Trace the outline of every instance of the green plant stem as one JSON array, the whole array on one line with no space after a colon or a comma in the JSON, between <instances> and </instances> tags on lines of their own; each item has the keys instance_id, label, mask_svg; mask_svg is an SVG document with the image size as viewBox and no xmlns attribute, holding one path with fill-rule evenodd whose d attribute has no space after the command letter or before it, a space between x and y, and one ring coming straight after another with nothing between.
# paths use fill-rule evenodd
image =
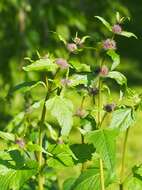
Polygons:
<instances>
[{"instance_id":1,"label":"green plant stem","mask_svg":"<svg viewBox=\"0 0 142 190\"><path fill-rule=\"evenodd\" d=\"M98 101L98 129L101 125L101 81L99 77L99 82L98 89L99 87ZM99 161L100 167L100 178L101 190L105 190L104 174L103 165L103 161L100 157Z\"/></svg>"},{"instance_id":2,"label":"green plant stem","mask_svg":"<svg viewBox=\"0 0 142 190\"><path fill-rule=\"evenodd\" d=\"M45 104L48 98L48 91L47 94L45 98L43 107L41 117L39 128L39 136L38 143L41 148L42 151L43 140L43 126L45 118L46 112L46 106ZM40 152L39 150L38 157L39 172L38 179L38 190L43 190L44 188L44 177L41 172L41 170L43 163L43 155L41 150Z\"/></svg>"},{"instance_id":3,"label":"green plant stem","mask_svg":"<svg viewBox=\"0 0 142 190\"><path fill-rule=\"evenodd\" d=\"M123 145L122 156L121 167L120 176L120 180L119 189L122 190L123 190L123 181L125 169L125 165L126 151L127 144L129 131L129 127L126 131Z\"/></svg>"}]
</instances>

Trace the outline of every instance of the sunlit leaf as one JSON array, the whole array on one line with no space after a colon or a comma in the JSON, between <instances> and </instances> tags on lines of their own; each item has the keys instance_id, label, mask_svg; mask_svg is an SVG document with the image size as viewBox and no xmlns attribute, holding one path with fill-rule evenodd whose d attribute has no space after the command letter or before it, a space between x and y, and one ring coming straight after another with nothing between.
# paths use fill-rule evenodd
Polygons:
<instances>
[{"instance_id":1,"label":"sunlit leaf","mask_svg":"<svg viewBox=\"0 0 142 190\"><path fill-rule=\"evenodd\" d=\"M0 138L4 139L5 140L15 141L15 135L11 133L0 131Z\"/></svg>"},{"instance_id":2,"label":"sunlit leaf","mask_svg":"<svg viewBox=\"0 0 142 190\"><path fill-rule=\"evenodd\" d=\"M125 130L134 123L135 119L134 113L132 108L122 108L120 109L119 109L113 112L112 117L111 123L109 127L112 128L117 128L123 131L124 130Z\"/></svg>"},{"instance_id":3,"label":"sunlit leaf","mask_svg":"<svg viewBox=\"0 0 142 190\"><path fill-rule=\"evenodd\" d=\"M95 16L95 18L99 19L105 26L109 31L112 31L112 28L109 22L108 22L103 18L99 16Z\"/></svg>"},{"instance_id":4,"label":"sunlit leaf","mask_svg":"<svg viewBox=\"0 0 142 190\"><path fill-rule=\"evenodd\" d=\"M112 171L114 170L116 158L116 140L117 132L115 130L101 129L100 130L96 130L88 133L85 137L86 142L90 143L88 144L92 143L96 149L96 152L100 154L101 158L104 160L106 167Z\"/></svg>"},{"instance_id":5,"label":"sunlit leaf","mask_svg":"<svg viewBox=\"0 0 142 190\"><path fill-rule=\"evenodd\" d=\"M39 72L43 71L41 72L46 71L55 72L58 67L54 62L53 64L53 61L48 58L43 58L41 59L40 59L29 65L25 67L23 67L24 70L28 72L31 71L35 71Z\"/></svg>"},{"instance_id":6,"label":"sunlit leaf","mask_svg":"<svg viewBox=\"0 0 142 190\"><path fill-rule=\"evenodd\" d=\"M74 160L76 160L77 159L74 154L71 150L68 145L64 144L56 144L52 145L49 145L48 150L49 153L53 155L52 157L48 158L47 162L48 164L48 166L58 169L64 168L65 167L69 167L74 165Z\"/></svg>"},{"instance_id":7,"label":"sunlit leaf","mask_svg":"<svg viewBox=\"0 0 142 190\"><path fill-rule=\"evenodd\" d=\"M72 186L71 190L91 190L91 189L95 190L99 190L101 189L100 180L100 173L99 169L95 168L97 169L88 169L81 174L77 179ZM107 172L103 172L105 173L105 186L107 187L110 182L110 175L109 178Z\"/></svg>"},{"instance_id":8,"label":"sunlit leaf","mask_svg":"<svg viewBox=\"0 0 142 190\"><path fill-rule=\"evenodd\" d=\"M113 62L112 67L111 65L111 70L114 70L120 63L120 56L113 50L109 50L107 53L111 58Z\"/></svg>"},{"instance_id":9,"label":"sunlit leaf","mask_svg":"<svg viewBox=\"0 0 142 190\"><path fill-rule=\"evenodd\" d=\"M75 60L71 60L69 61L73 67L73 69L74 67L76 71L79 72L90 72L91 70L90 71L90 66L86 64L82 63L78 62L80 61Z\"/></svg>"},{"instance_id":10,"label":"sunlit leaf","mask_svg":"<svg viewBox=\"0 0 142 190\"><path fill-rule=\"evenodd\" d=\"M108 75L107 76L108 78L112 78L113 79L120 85L127 85L127 80L125 76L121 73L117 71L110 71Z\"/></svg>"},{"instance_id":11,"label":"sunlit leaf","mask_svg":"<svg viewBox=\"0 0 142 190\"><path fill-rule=\"evenodd\" d=\"M125 31L123 31L118 35L121 35L129 38L132 37L136 38L137 40L137 36L133 33Z\"/></svg>"},{"instance_id":12,"label":"sunlit leaf","mask_svg":"<svg viewBox=\"0 0 142 190\"><path fill-rule=\"evenodd\" d=\"M52 116L56 118L59 123L60 127L61 125L62 131L61 129L61 134L67 136L69 133L73 124L73 117L72 119L73 113L73 105L71 101L67 99L60 96L55 96L55 97L50 99L46 101L46 106L47 110L49 110L50 111Z\"/></svg>"}]
</instances>

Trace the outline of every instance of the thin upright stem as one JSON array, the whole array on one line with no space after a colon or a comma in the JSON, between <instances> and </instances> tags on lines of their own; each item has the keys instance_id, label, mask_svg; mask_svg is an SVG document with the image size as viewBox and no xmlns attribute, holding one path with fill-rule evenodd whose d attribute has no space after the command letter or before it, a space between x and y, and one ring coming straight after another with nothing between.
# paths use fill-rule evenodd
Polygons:
<instances>
[{"instance_id":1,"label":"thin upright stem","mask_svg":"<svg viewBox=\"0 0 142 190\"><path fill-rule=\"evenodd\" d=\"M122 156L121 166L120 177L120 182L119 189L122 190L123 190L123 181L125 170L125 165L126 151L127 144L129 131L129 127L126 131L123 145Z\"/></svg>"},{"instance_id":2,"label":"thin upright stem","mask_svg":"<svg viewBox=\"0 0 142 190\"><path fill-rule=\"evenodd\" d=\"M101 102L101 80L99 76L99 79L98 84L99 82L98 86L99 90L98 99L98 129L101 125L101 105L102 107ZM105 190L104 174L103 165L103 161L100 157L99 161L100 167L100 178L101 190Z\"/></svg>"},{"instance_id":3,"label":"thin upright stem","mask_svg":"<svg viewBox=\"0 0 142 190\"><path fill-rule=\"evenodd\" d=\"M41 172L41 170L43 163L43 155L41 150L42 150L43 140L43 126L45 118L46 112L46 106L45 104L48 98L48 91L47 94L45 98L43 107L42 111L41 118L39 126L39 136L38 143L41 148L40 152L39 150L38 157L39 172L38 179L38 190L43 190L44 188L44 178Z\"/></svg>"}]
</instances>

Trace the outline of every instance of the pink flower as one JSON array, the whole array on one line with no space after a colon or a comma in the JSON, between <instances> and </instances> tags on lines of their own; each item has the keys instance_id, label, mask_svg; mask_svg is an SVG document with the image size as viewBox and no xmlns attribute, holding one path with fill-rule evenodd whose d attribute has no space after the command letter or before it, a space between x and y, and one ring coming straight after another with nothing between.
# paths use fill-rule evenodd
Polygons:
<instances>
[{"instance_id":1,"label":"pink flower","mask_svg":"<svg viewBox=\"0 0 142 190\"><path fill-rule=\"evenodd\" d=\"M104 65L101 67L100 74L100 75L104 77L108 75L109 71L108 67Z\"/></svg>"},{"instance_id":2,"label":"pink flower","mask_svg":"<svg viewBox=\"0 0 142 190\"><path fill-rule=\"evenodd\" d=\"M75 43L68 43L67 46L67 48L69 52L75 52L77 49L77 47Z\"/></svg>"},{"instance_id":3,"label":"pink flower","mask_svg":"<svg viewBox=\"0 0 142 190\"><path fill-rule=\"evenodd\" d=\"M120 34L122 31L122 29L120 25L119 24L115 24L112 28L112 31L117 34Z\"/></svg>"},{"instance_id":4,"label":"pink flower","mask_svg":"<svg viewBox=\"0 0 142 190\"><path fill-rule=\"evenodd\" d=\"M114 49L115 51L116 47L116 42L114 40L110 39L105 39L107 40L103 41L103 47L105 50Z\"/></svg>"},{"instance_id":5,"label":"pink flower","mask_svg":"<svg viewBox=\"0 0 142 190\"><path fill-rule=\"evenodd\" d=\"M59 67L63 69L67 69L69 66L68 62L64 59L63 58L59 58L57 59L56 60L56 64L60 66Z\"/></svg>"}]
</instances>

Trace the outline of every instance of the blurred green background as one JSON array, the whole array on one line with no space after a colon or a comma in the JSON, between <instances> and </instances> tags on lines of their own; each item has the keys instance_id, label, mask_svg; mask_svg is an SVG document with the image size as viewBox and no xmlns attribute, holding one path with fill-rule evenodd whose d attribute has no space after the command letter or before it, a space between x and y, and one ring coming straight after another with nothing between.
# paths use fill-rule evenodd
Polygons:
<instances>
[{"instance_id":1,"label":"blurred green background","mask_svg":"<svg viewBox=\"0 0 142 190\"><path fill-rule=\"evenodd\" d=\"M53 33L55 31L63 35L66 40L71 41L72 37L74 37L76 32L78 32L78 36L90 35L92 37L88 40L88 44L93 46L98 41L106 38L108 32L103 25L94 18L95 15L98 15L113 23L115 18L116 11L119 11L122 16L131 16L131 22L127 22L122 26L125 30L133 32L138 36L138 41L133 38L129 39L121 37L116 37L117 44L121 57L121 64L118 68L127 76L129 85L141 92L142 74L141 75L142 68L141 59L142 61L142 28L141 24L142 6L142 0L69 0L71 1L63 0L0 0L0 129L3 129L12 118L16 114L21 111L25 105L23 102L31 97L31 94L26 95L14 95L8 102L5 98L10 88L22 81L37 78L40 76L29 76L22 71L22 66L25 64L24 57L28 57L37 58L36 51L38 50L44 56L47 52L51 52L56 56L64 56L65 54L64 48ZM139 153L142 147L141 134L142 130L140 124L142 120L140 115L137 123L137 127L132 130L129 141L129 151L128 158L132 158L132 161L136 160L139 162L141 159L141 154ZM93 51L87 51L80 56L82 60L88 64L93 64L94 62L95 56ZM35 91L35 97L38 97Z\"/></svg>"}]
</instances>

